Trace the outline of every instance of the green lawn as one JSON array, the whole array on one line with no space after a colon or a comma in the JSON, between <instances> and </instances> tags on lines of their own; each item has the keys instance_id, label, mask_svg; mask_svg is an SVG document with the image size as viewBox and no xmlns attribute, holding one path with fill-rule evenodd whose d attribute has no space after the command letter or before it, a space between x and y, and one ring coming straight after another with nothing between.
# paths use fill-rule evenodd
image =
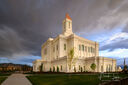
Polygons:
<instances>
[{"instance_id":1,"label":"green lawn","mask_svg":"<svg viewBox=\"0 0 128 85\"><path fill-rule=\"evenodd\" d=\"M1 85L1 83L11 74L7 73L0 73L0 85Z\"/></svg>"},{"instance_id":2,"label":"green lawn","mask_svg":"<svg viewBox=\"0 0 128 85\"><path fill-rule=\"evenodd\" d=\"M2 76L0 76L0 85L1 85L1 83L8 77Z\"/></svg>"},{"instance_id":3,"label":"green lawn","mask_svg":"<svg viewBox=\"0 0 128 85\"><path fill-rule=\"evenodd\" d=\"M27 78L31 81L33 85L98 85L100 81L98 78L98 75L73 75L69 74L71 75L67 74L40 74L36 75L36 74L32 76L27 76Z\"/></svg>"},{"instance_id":4,"label":"green lawn","mask_svg":"<svg viewBox=\"0 0 128 85\"><path fill-rule=\"evenodd\" d=\"M0 73L0 76L8 76L12 74L9 73Z\"/></svg>"}]
</instances>

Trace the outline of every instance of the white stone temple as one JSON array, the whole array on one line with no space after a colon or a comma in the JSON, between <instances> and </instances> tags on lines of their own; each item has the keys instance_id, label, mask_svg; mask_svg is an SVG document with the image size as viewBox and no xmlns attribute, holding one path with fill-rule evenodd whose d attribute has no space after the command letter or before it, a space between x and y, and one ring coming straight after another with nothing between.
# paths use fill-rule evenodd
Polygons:
<instances>
[{"instance_id":1,"label":"white stone temple","mask_svg":"<svg viewBox=\"0 0 128 85\"><path fill-rule=\"evenodd\" d=\"M99 55L99 44L100 43L96 42L80 37L73 33L72 28L72 20L68 14L67 13L63 21L63 29L62 33L57 36L56 38L50 38L42 45L41 50L41 54L42 58L41 60L37 60L33 61L33 71L36 72L42 71L44 72L53 71L58 72L56 71L63 72L93 72L91 71L99 72L116 71L116 60L111 58L101 57ZM91 66L93 64L95 64L95 69L92 69Z\"/></svg>"}]
</instances>

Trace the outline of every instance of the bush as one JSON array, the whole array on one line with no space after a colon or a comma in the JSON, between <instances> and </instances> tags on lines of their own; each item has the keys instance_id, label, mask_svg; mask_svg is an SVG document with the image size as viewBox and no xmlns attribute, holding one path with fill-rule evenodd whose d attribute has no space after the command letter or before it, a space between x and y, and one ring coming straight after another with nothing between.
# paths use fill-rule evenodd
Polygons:
<instances>
[{"instance_id":1,"label":"bush","mask_svg":"<svg viewBox=\"0 0 128 85\"><path fill-rule=\"evenodd\" d=\"M55 67L53 67L53 72L55 72Z\"/></svg>"},{"instance_id":2,"label":"bush","mask_svg":"<svg viewBox=\"0 0 128 85\"><path fill-rule=\"evenodd\" d=\"M74 72L76 72L76 67L74 67Z\"/></svg>"},{"instance_id":3,"label":"bush","mask_svg":"<svg viewBox=\"0 0 128 85\"><path fill-rule=\"evenodd\" d=\"M57 65L57 72L59 72L59 67Z\"/></svg>"},{"instance_id":4,"label":"bush","mask_svg":"<svg viewBox=\"0 0 128 85\"><path fill-rule=\"evenodd\" d=\"M81 68L81 72L83 72L82 66Z\"/></svg>"},{"instance_id":5,"label":"bush","mask_svg":"<svg viewBox=\"0 0 128 85\"><path fill-rule=\"evenodd\" d=\"M92 63L91 66L90 66L93 71L96 69L96 64L94 63Z\"/></svg>"},{"instance_id":6,"label":"bush","mask_svg":"<svg viewBox=\"0 0 128 85\"><path fill-rule=\"evenodd\" d=\"M51 66L50 68L50 72L52 72Z\"/></svg>"}]
</instances>

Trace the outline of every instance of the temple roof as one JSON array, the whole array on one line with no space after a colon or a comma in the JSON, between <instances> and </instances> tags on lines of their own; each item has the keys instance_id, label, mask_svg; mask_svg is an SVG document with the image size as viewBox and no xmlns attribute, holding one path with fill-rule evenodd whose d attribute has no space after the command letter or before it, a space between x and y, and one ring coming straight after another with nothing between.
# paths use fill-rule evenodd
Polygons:
<instances>
[{"instance_id":1,"label":"temple roof","mask_svg":"<svg viewBox=\"0 0 128 85\"><path fill-rule=\"evenodd\" d=\"M66 18L72 20L68 13L66 13Z\"/></svg>"}]
</instances>

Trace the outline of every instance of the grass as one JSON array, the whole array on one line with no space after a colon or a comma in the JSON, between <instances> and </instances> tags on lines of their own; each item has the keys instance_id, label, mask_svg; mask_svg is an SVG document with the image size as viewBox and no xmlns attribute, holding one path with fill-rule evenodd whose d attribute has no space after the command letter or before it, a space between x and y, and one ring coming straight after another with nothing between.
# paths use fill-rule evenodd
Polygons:
<instances>
[{"instance_id":1,"label":"grass","mask_svg":"<svg viewBox=\"0 0 128 85\"><path fill-rule=\"evenodd\" d=\"M31 74L31 76L27 76L27 77L31 82L33 85L97 85L103 81L100 81L99 78L99 74ZM128 77L128 74L124 74L121 73L119 74L118 75L119 78L124 78ZM110 76L109 78L105 78L105 80L112 80L113 76L113 74L108 75ZM115 77L117 76L115 73Z\"/></svg>"},{"instance_id":2,"label":"grass","mask_svg":"<svg viewBox=\"0 0 128 85\"><path fill-rule=\"evenodd\" d=\"M40 74L36 75L36 74L32 76L27 76L27 78L31 81L33 85L98 85L100 81L98 78L98 75L73 75L69 74L71 75L67 74Z\"/></svg>"},{"instance_id":3,"label":"grass","mask_svg":"<svg viewBox=\"0 0 128 85\"><path fill-rule=\"evenodd\" d=\"M0 85L1 85L1 83L8 77L2 76L0 76Z\"/></svg>"},{"instance_id":4,"label":"grass","mask_svg":"<svg viewBox=\"0 0 128 85\"><path fill-rule=\"evenodd\" d=\"M0 85L1 85L1 83L11 74L7 73L0 73Z\"/></svg>"},{"instance_id":5,"label":"grass","mask_svg":"<svg viewBox=\"0 0 128 85\"><path fill-rule=\"evenodd\" d=\"M0 76L9 76L11 74L9 73L0 73Z\"/></svg>"}]
</instances>

